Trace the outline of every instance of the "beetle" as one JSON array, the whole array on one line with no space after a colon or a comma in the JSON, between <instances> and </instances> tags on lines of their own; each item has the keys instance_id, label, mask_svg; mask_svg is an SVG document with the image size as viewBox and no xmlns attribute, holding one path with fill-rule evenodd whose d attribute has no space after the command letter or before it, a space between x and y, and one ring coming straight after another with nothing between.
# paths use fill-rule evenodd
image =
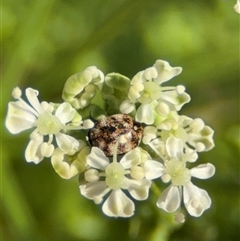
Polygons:
<instances>
[{"instance_id":1,"label":"beetle","mask_svg":"<svg viewBox=\"0 0 240 241\"><path fill-rule=\"evenodd\" d=\"M138 146L141 140L143 133L143 127L130 116L126 114L116 114L111 116L105 117L96 122L93 128L89 130L88 134L88 138L91 145L100 148L105 154L107 157L113 156L114 149L118 141L117 154L123 154L128 152Z\"/></svg>"}]
</instances>

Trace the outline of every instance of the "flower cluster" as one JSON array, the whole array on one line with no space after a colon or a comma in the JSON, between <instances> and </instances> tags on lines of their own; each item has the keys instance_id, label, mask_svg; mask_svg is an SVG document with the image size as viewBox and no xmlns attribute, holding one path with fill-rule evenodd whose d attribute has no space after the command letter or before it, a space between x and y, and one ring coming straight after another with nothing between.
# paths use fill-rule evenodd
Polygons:
<instances>
[{"instance_id":1,"label":"flower cluster","mask_svg":"<svg viewBox=\"0 0 240 241\"><path fill-rule=\"evenodd\" d=\"M12 95L16 101L11 101L8 105L8 111L6 119L6 127L11 133L15 134L31 128L30 140L25 152L26 162L33 162L37 164L45 158L51 158L51 162L54 169L62 178L68 179L79 174L79 180L80 194L98 204L103 203L102 210L107 216L120 217L129 217L133 215L135 210L134 200L142 201L148 198L150 188L155 180L160 180L164 183L169 183L168 187L162 191L156 202L157 207L175 215L175 221L184 222L185 217L180 211L182 202L190 215L198 217L211 206L211 199L206 191L195 186L192 182L192 177L203 179L211 178L215 172L215 168L211 163L201 164L189 169L189 164L197 161L199 153L210 150L214 147L213 136L214 131L199 118L193 119L178 113L182 106L190 101L190 97L182 85L174 86L168 86L164 84L182 72L182 67L171 67L167 61L157 60L153 66L137 73L132 79L117 73L110 73L105 76L100 70L93 66L87 68L83 71L68 78L64 86L62 96L64 103L58 103L38 102L38 91L31 88L26 88L24 101L21 90L17 87L13 90Z\"/></svg>"}]
</instances>

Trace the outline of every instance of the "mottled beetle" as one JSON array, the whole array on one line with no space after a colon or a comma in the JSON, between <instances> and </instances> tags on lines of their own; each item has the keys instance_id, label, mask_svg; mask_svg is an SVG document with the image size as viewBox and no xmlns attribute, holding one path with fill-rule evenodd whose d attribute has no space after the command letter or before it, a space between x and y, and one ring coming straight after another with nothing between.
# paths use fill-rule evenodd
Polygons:
<instances>
[{"instance_id":1,"label":"mottled beetle","mask_svg":"<svg viewBox=\"0 0 240 241\"><path fill-rule=\"evenodd\" d=\"M118 149L117 154L122 154L126 153L135 148L139 144L142 137L143 131L143 127L131 117L126 114L116 114L111 116L102 118L101 120L97 121L92 129L90 129L88 135L90 144L101 149L105 154L107 156L112 156L118 140ZM119 141L120 136L121 140Z\"/></svg>"}]
</instances>

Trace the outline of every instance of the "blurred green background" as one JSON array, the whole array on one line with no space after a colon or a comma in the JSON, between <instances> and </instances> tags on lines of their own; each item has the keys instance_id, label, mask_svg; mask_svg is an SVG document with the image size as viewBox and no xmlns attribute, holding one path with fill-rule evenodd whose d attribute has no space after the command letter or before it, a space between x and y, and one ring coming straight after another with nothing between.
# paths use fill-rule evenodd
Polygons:
<instances>
[{"instance_id":1,"label":"blurred green background","mask_svg":"<svg viewBox=\"0 0 240 241\"><path fill-rule=\"evenodd\" d=\"M3 241L86 241L124 240L151 241L214 241L239 240L240 199L239 194L239 150L240 146L239 137L239 15L233 11L235 0L174 0L170 1L156 0L31 0L2 0L2 36L1 121L2 125L1 164L1 201L2 213L1 224ZM157 197L152 192L147 202L137 202L135 216L129 219L107 217L102 214L101 207L79 195L77 177L67 181L62 179L55 173L48 159L38 165L25 163L24 153L30 131L14 136L9 134L3 125L7 109L7 102L11 100L11 92L14 86L37 88L40 92L40 100L61 101L61 93L64 83L69 76L93 64L105 73L118 72L132 78L137 72L153 65L157 59L168 60L172 66L183 66L183 73L171 81L170 85L184 84L193 100L181 109L181 114L202 118L210 126L215 130L215 148L211 151L200 155L199 163L212 162L216 167L216 174L213 178L203 181L193 180L195 184L209 192L213 202L211 209L206 211L200 219L187 216L186 224L182 225L174 223L171 216L156 208L155 204Z\"/></svg>"}]
</instances>

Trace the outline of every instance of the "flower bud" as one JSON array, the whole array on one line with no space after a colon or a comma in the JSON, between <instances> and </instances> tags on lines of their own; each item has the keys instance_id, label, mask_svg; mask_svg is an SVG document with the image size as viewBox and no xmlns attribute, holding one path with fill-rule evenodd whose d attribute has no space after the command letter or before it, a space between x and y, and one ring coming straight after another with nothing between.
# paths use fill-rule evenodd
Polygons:
<instances>
[{"instance_id":1,"label":"flower bud","mask_svg":"<svg viewBox=\"0 0 240 241\"><path fill-rule=\"evenodd\" d=\"M98 170L94 169L90 169L86 171L84 175L86 180L86 181L91 182L95 182L99 180L99 174Z\"/></svg>"},{"instance_id":2,"label":"flower bud","mask_svg":"<svg viewBox=\"0 0 240 241\"><path fill-rule=\"evenodd\" d=\"M155 111L161 116L167 116L170 112L170 110L169 105L165 104L167 103L161 102L156 106Z\"/></svg>"},{"instance_id":3,"label":"flower bud","mask_svg":"<svg viewBox=\"0 0 240 241\"><path fill-rule=\"evenodd\" d=\"M193 130L193 132L197 132L201 131L204 127L205 125L202 119L198 118L194 119L189 125Z\"/></svg>"},{"instance_id":4,"label":"flower bud","mask_svg":"<svg viewBox=\"0 0 240 241\"><path fill-rule=\"evenodd\" d=\"M12 95L14 99L19 99L21 97L22 93L21 89L19 87L15 87L12 92Z\"/></svg>"},{"instance_id":5,"label":"flower bud","mask_svg":"<svg viewBox=\"0 0 240 241\"><path fill-rule=\"evenodd\" d=\"M143 178L144 178L144 169L142 167L138 166L133 166L131 170L131 174L130 172L131 177L135 179L140 180Z\"/></svg>"},{"instance_id":6,"label":"flower bud","mask_svg":"<svg viewBox=\"0 0 240 241\"><path fill-rule=\"evenodd\" d=\"M185 90L185 87L182 85L178 85L176 88L176 90L178 94L182 94Z\"/></svg>"},{"instance_id":7,"label":"flower bud","mask_svg":"<svg viewBox=\"0 0 240 241\"><path fill-rule=\"evenodd\" d=\"M44 142L41 146L41 155L47 157L51 157L54 151L54 146L53 144L49 144L46 142Z\"/></svg>"},{"instance_id":8,"label":"flower bud","mask_svg":"<svg viewBox=\"0 0 240 241\"><path fill-rule=\"evenodd\" d=\"M179 223L184 223L185 221L185 217L183 213L177 213L174 218L174 222L175 221Z\"/></svg>"}]
</instances>

